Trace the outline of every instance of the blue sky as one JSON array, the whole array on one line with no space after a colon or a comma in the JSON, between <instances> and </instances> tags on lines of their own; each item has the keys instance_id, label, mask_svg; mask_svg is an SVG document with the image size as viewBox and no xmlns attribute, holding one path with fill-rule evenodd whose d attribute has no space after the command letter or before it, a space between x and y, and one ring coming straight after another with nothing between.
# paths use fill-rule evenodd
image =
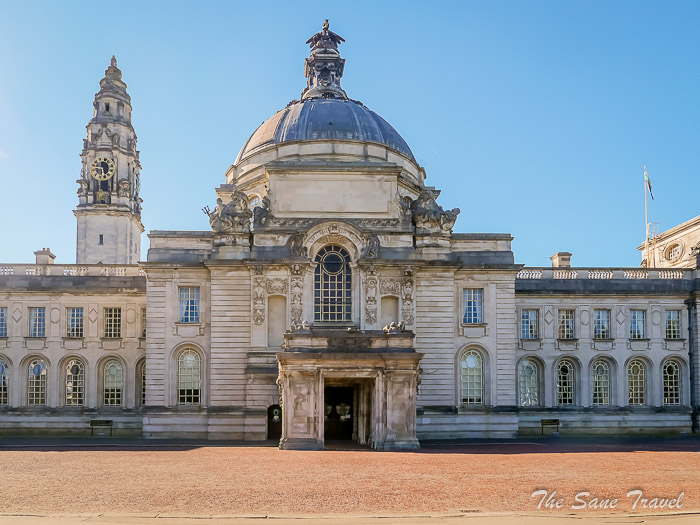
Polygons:
<instances>
[{"instance_id":1,"label":"blue sky","mask_svg":"<svg viewBox=\"0 0 700 525\"><path fill-rule=\"evenodd\" d=\"M4 2L0 3L0 210L3 226L0 262L31 262L36 249L49 246L62 264L74 262L76 194L82 144L94 97L112 54L116 54L134 106L133 121L139 140L142 164L143 221L146 229L209 229L202 207L215 201L214 188L225 182L225 172L246 139L263 120L301 94L307 38L320 29L324 17L347 42L340 47L346 62L343 88L382 116L401 133L428 174L427 183L443 190L439 202L446 208L462 208L455 232L512 232L516 262L537 266L550 264L549 257L557 251L572 251L575 266L638 266L640 258L636 249L644 236L643 165L647 165L657 199L650 204L650 219L666 229L698 215L698 146L700 142L700 1L595 1L327 2L319 5L294 2ZM149 240L143 235L143 257Z\"/></svg>"}]
</instances>

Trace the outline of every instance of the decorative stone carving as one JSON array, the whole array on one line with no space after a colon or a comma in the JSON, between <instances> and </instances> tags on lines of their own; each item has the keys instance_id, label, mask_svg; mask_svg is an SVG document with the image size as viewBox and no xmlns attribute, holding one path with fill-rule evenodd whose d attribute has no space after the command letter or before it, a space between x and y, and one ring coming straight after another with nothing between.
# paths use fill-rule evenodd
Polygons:
<instances>
[{"instance_id":1,"label":"decorative stone carving","mask_svg":"<svg viewBox=\"0 0 700 525\"><path fill-rule=\"evenodd\" d=\"M291 251L294 256L299 257L306 257L308 254L308 250L304 244L305 234L303 233L299 233L291 236L288 242Z\"/></svg>"},{"instance_id":2,"label":"decorative stone carving","mask_svg":"<svg viewBox=\"0 0 700 525\"><path fill-rule=\"evenodd\" d=\"M262 205L257 207L253 210L254 216L254 226L265 226L268 222L269 218L271 218L270 210L271 202L270 191L268 190L267 194L263 196L262 201Z\"/></svg>"},{"instance_id":3,"label":"decorative stone carving","mask_svg":"<svg viewBox=\"0 0 700 525\"><path fill-rule=\"evenodd\" d=\"M265 281L264 277L256 276L253 281L253 314L255 325L261 325L265 319L265 302L266 297L265 290Z\"/></svg>"},{"instance_id":4,"label":"decorative stone carving","mask_svg":"<svg viewBox=\"0 0 700 525\"><path fill-rule=\"evenodd\" d=\"M303 305L303 284L302 269L300 265L291 265L292 276L290 282L291 310L291 315L292 323L302 323Z\"/></svg>"},{"instance_id":5,"label":"decorative stone carving","mask_svg":"<svg viewBox=\"0 0 700 525\"><path fill-rule=\"evenodd\" d=\"M378 280L372 269L369 269L365 284L366 288L366 294L365 317L367 325L374 325L377 321L377 296Z\"/></svg>"},{"instance_id":6,"label":"decorative stone carving","mask_svg":"<svg viewBox=\"0 0 700 525\"><path fill-rule=\"evenodd\" d=\"M391 295L400 296L401 284L400 279L390 278L383 278L380 282L380 289L381 295Z\"/></svg>"},{"instance_id":7,"label":"decorative stone carving","mask_svg":"<svg viewBox=\"0 0 700 525\"><path fill-rule=\"evenodd\" d=\"M131 185L130 181L126 179L123 179L119 181L118 186L118 196L123 197L129 197L131 193Z\"/></svg>"},{"instance_id":8,"label":"decorative stone carving","mask_svg":"<svg viewBox=\"0 0 700 525\"><path fill-rule=\"evenodd\" d=\"M267 291L268 295L272 294L281 295L286 295L288 288L288 283L287 279L283 278L272 278L267 280Z\"/></svg>"},{"instance_id":9,"label":"decorative stone carving","mask_svg":"<svg viewBox=\"0 0 700 525\"><path fill-rule=\"evenodd\" d=\"M391 323L383 327L383 331L388 334L391 333L398 333L406 331L405 327L405 323L403 321L399 322L392 321Z\"/></svg>"},{"instance_id":10,"label":"decorative stone carving","mask_svg":"<svg viewBox=\"0 0 700 525\"><path fill-rule=\"evenodd\" d=\"M310 57L305 60L305 75L308 80L307 87L302 94L302 99L314 97L348 99L345 91L341 89L340 80L343 74L345 60L340 57L338 46L344 39L329 29L328 19L322 24L322 30L311 37L306 43L310 44L311 50Z\"/></svg>"},{"instance_id":11,"label":"decorative stone carving","mask_svg":"<svg viewBox=\"0 0 700 525\"><path fill-rule=\"evenodd\" d=\"M217 204L214 210L210 212L205 207L205 212L209 217L211 226L214 232L219 233L250 233L250 220L252 213L249 208L247 196L243 192L236 190L233 195L231 202L224 205L221 198L217 198Z\"/></svg>"},{"instance_id":12,"label":"decorative stone carving","mask_svg":"<svg viewBox=\"0 0 700 525\"><path fill-rule=\"evenodd\" d=\"M414 283L412 277L405 277L402 283L402 321L407 325L413 325L414 321Z\"/></svg>"},{"instance_id":13,"label":"decorative stone carving","mask_svg":"<svg viewBox=\"0 0 700 525\"><path fill-rule=\"evenodd\" d=\"M432 193L427 190L423 190L417 199L412 203L411 207L413 214L413 221L416 227L416 234L429 234L450 233L461 209L457 208L447 211L438 205Z\"/></svg>"},{"instance_id":14,"label":"decorative stone carving","mask_svg":"<svg viewBox=\"0 0 700 525\"><path fill-rule=\"evenodd\" d=\"M312 233L306 238L305 245L309 247L313 245L317 241L321 240L324 244L332 244L340 242L342 238L350 239L360 250L365 244L365 239L361 236L357 234L354 230L349 228L342 224L332 223L327 226L320 228Z\"/></svg>"},{"instance_id":15,"label":"decorative stone carving","mask_svg":"<svg viewBox=\"0 0 700 525\"><path fill-rule=\"evenodd\" d=\"M380 245L380 241L377 235L369 235L368 237L367 244L365 250L365 257L370 258L376 258L378 255Z\"/></svg>"},{"instance_id":16,"label":"decorative stone carving","mask_svg":"<svg viewBox=\"0 0 700 525\"><path fill-rule=\"evenodd\" d=\"M77 192L79 196L86 196L88 191L88 182L86 179L82 178L75 181L79 184L79 188Z\"/></svg>"},{"instance_id":17,"label":"decorative stone carving","mask_svg":"<svg viewBox=\"0 0 700 525\"><path fill-rule=\"evenodd\" d=\"M292 332L310 331L310 326L308 322L304 320L300 323L296 322L292 322L291 329Z\"/></svg>"}]
</instances>

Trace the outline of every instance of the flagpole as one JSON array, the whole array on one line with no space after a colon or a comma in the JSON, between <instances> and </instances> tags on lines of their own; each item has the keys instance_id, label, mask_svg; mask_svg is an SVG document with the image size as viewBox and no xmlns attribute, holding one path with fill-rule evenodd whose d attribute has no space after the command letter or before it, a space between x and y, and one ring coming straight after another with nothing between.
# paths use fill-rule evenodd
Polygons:
<instances>
[{"instance_id":1,"label":"flagpole","mask_svg":"<svg viewBox=\"0 0 700 525\"><path fill-rule=\"evenodd\" d=\"M649 230L648 213L647 190L647 176L646 167L644 164L644 182L643 180L644 188L645 214L645 240L646 256L647 268L650 268L651 262L649 256Z\"/></svg>"}]
</instances>

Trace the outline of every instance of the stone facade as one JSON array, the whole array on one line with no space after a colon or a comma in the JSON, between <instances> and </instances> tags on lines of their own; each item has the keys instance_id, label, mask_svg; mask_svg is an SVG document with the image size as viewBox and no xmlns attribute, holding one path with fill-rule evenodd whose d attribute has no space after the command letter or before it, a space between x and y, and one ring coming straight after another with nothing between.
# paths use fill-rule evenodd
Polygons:
<instances>
[{"instance_id":1,"label":"stone facade","mask_svg":"<svg viewBox=\"0 0 700 525\"><path fill-rule=\"evenodd\" d=\"M560 419L562 433L679 433L695 429L699 393L697 270L693 268L570 268L570 254L558 253L551 268L527 268L515 263L509 234L462 234L451 231L460 209L444 210L437 202L440 191L426 185L426 174L396 131L375 113L348 97L340 85L344 64L337 47L344 41L326 26L311 38L305 72L308 82L299 101L294 101L254 131L216 191L216 205L207 209L210 231L151 231L148 258L137 263L140 227L139 165L130 118L132 107L114 60L102 82L84 151L78 210L78 265L55 265L49 249L37 251L37 265L0 265L0 433L86 433L91 419L113 420L116 435L280 441L280 448L320 449L330 439L349 439L380 449L413 449L423 440L539 434L542 419Z\"/></svg>"}]
</instances>

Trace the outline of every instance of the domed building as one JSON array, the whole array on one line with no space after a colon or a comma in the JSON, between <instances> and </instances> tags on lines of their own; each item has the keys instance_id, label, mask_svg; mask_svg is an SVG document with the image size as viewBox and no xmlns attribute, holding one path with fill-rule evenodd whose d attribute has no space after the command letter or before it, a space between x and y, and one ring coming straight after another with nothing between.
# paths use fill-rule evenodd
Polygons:
<instances>
[{"instance_id":1,"label":"domed building","mask_svg":"<svg viewBox=\"0 0 700 525\"><path fill-rule=\"evenodd\" d=\"M50 249L36 251L36 265L0 265L0 433L101 434L255 440L275 439L283 449L323 449L330 440L346 440L380 449L416 449L424 439L500 438L547 433L668 433L696 430L700 384L694 371L698 369L697 263L691 268L572 268L570 252L558 252L549 268L528 268L515 263L509 234L453 233L459 209L445 210L437 203L440 191L426 184L426 174L402 136L378 114L348 96L341 86L345 62L338 50L344 40L326 25L308 40L311 55L305 59L306 89L253 132L226 173L212 207L205 208L211 227L208 231L151 231L147 259L140 261L140 161L131 120L131 101L114 58L100 84L83 149L77 208L78 245L76 265L55 265Z\"/></svg>"}]
</instances>

